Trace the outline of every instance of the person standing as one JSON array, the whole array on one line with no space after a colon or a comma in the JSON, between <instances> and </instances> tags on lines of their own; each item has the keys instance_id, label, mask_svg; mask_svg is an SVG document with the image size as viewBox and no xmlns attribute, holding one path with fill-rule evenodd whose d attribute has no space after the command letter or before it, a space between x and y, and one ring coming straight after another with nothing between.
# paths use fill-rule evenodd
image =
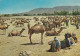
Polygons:
<instances>
[{"instance_id":1,"label":"person standing","mask_svg":"<svg viewBox=\"0 0 80 56\"><path fill-rule=\"evenodd\" d=\"M66 27L70 27L69 26L67 18L65 21L66 23Z\"/></svg>"},{"instance_id":2,"label":"person standing","mask_svg":"<svg viewBox=\"0 0 80 56\"><path fill-rule=\"evenodd\" d=\"M78 22L78 20L75 21L76 29L79 29Z\"/></svg>"}]
</instances>

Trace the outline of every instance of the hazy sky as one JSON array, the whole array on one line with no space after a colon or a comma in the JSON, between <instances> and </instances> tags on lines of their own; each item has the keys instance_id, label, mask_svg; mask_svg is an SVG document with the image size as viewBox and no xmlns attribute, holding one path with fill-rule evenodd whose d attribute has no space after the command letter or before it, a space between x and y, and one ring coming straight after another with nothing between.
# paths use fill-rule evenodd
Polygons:
<instances>
[{"instance_id":1,"label":"hazy sky","mask_svg":"<svg viewBox=\"0 0 80 56\"><path fill-rule=\"evenodd\" d=\"M0 0L0 14L13 13L17 13L26 12L32 10L36 8L52 8L56 6L70 6L68 5L73 6L79 6L80 4L80 0Z\"/></svg>"}]
</instances>

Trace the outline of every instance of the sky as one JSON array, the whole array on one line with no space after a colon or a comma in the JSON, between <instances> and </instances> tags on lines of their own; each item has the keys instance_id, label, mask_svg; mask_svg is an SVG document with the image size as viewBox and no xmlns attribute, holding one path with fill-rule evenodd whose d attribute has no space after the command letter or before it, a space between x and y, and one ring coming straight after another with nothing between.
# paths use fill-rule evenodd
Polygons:
<instances>
[{"instance_id":1,"label":"sky","mask_svg":"<svg viewBox=\"0 0 80 56\"><path fill-rule=\"evenodd\" d=\"M0 0L0 14L7 14L18 13L27 12L36 8L52 8L56 6L80 6L80 0Z\"/></svg>"}]
</instances>

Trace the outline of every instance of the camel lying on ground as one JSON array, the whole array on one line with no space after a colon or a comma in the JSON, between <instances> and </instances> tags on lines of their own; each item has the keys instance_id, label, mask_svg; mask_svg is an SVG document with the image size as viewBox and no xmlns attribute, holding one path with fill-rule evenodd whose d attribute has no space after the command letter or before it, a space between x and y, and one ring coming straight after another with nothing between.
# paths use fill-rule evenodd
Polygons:
<instances>
[{"instance_id":1,"label":"camel lying on ground","mask_svg":"<svg viewBox=\"0 0 80 56\"><path fill-rule=\"evenodd\" d=\"M25 20L21 20L21 22L28 23L31 21L28 19Z\"/></svg>"},{"instance_id":2,"label":"camel lying on ground","mask_svg":"<svg viewBox=\"0 0 80 56\"><path fill-rule=\"evenodd\" d=\"M43 34L45 30L45 27L42 25L38 24L33 26L29 29L29 36L30 42L32 45L31 37L33 33L41 33L41 44L43 44Z\"/></svg>"},{"instance_id":3,"label":"camel lying on ground","mask_svg":"<svg viewBox=\"0 0 80 56\"><path fill-rule=\"evenodd\" d=\"M54 36L59 35L59 34L63 29L63 27L61 27L59 31L55 31L55 28L52 32L52 29L51 31L47 31L46 34L48 36Z\"/></svg>"},{"instance_id":4,"label":"camel lying on ground","mask_svg":"<svg viewBox=\"0 0 80 56\"><path fill-rule=\"evenodd\" d=\"M22 27L21 31L13 30L8 34L8 37L15 36L20 36L21 34L25 29L23 28Z\"/></svg>"}]
</instances>

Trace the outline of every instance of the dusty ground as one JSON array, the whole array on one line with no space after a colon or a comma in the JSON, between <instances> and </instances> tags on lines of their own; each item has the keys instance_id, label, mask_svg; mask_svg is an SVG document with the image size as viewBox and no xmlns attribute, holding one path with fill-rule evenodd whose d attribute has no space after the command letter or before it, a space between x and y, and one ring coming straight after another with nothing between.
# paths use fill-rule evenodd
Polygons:
<instances>
[{"instance_id":1,"label":"dusty ground","mask_svg":"<svg viewBox=\"0 0 80 56\"><path fill-rule=\"evenodd\" d=\"M80 56L80 47L79 49L80 43L80 29L76 29L76 27L72 25L69 25L69 28L65 29L61 32L60 36L57 36L60 41L64 39L65 38L64 35L66 32L72 32L76 33L77 36L79 40L77 44L75 46L71 46L71 49L64 50L62 49L58 52L47 52L48 49L49 51L50 45L48 45L48 42L52 40L53 40L54 36L45 36L45 33L44 36L44 43L42 46L40 43L41 37L40 39L41 35L39 34L33 34L32 37L32 42L35 44L31 45L29 43L29 37L27 33L28 29L27 31L27 24L26 22L24 27L17 27L11 26L13 25L9 23L9 21L5 21L9 24L10 24L10 27L7 29L6 34L7 35L1 35L1 34L5 32L1 30L0 29L0 56L19 56L19 54L21 51L25 51L26 50L31 52L31 54L30 52L31 56ZM26 29L22 34L22 35L26 35L26 37L15 36L13 37L7 37L8 33L12 30L15 29L20 30L21 28L25 28ZM33 20L30 22L31 26L34 25L34 21ZM34 17L29 16L24 18L28 18L32 19Z\"/></svg>"}]
</instances>

